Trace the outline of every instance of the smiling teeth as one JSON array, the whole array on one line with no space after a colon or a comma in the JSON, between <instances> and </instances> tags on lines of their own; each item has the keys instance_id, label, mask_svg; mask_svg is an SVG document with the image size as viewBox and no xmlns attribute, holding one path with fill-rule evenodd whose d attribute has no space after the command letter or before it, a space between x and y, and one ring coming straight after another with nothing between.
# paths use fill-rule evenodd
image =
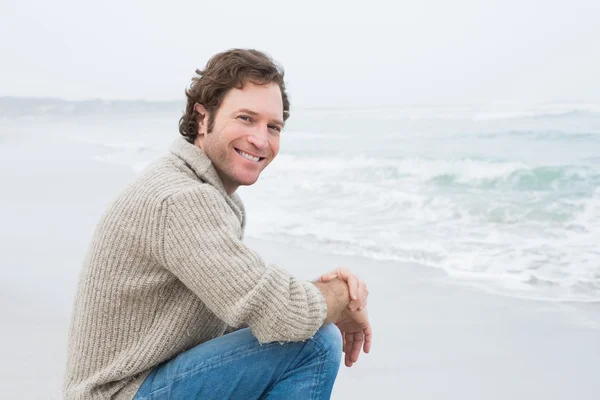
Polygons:
<instances>
[{"instance_id":1,"label":"smiling teeth","mask_svg":"<svg viewBox=\"0 0 600 400\"><path fill-rule=\"evenodd\" d=\"M257 162L261 159L259 157L255 157L248 154L240 150L238 150L238 153L244 157L248 159L253 161Z\"/></svg>"}]
</instances>

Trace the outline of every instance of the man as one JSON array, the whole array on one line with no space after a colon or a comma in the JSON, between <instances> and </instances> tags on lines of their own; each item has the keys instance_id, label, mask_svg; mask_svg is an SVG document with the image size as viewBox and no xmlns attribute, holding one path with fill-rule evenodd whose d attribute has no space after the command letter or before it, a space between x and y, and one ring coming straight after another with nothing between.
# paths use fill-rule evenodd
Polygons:
<instances>
[{"instance_id":1,"label":"man","mask_svg":"<svg viewBox=\"0 0 600 400\"><path fill-rule=\"evenodd\" d=\"M235 192L240 185L252 185L278 153L280 135L290 110L281 70L265 54L252 50L233 50L215 55L187 90L187 108L179 123L181 136L172 146L170 153L147 168L111 205L97 227L81 275L71 323L65 390L67 399L215 399L236 398L329 399L343 349L347 367L357 361L361 348L368 353L371 341L371 331L365 307L367 295L366 285L347 270L339 269L322 276L318 282L301 281L276 265L268 265L242 242L245 220L244 207Z\"/></svg>"}]
</instances>

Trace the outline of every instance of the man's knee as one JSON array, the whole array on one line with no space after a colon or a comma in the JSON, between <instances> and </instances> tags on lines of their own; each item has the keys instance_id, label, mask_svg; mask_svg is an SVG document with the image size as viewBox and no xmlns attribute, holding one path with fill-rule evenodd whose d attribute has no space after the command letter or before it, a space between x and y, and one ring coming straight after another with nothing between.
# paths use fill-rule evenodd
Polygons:
<instances>
[{"instance_id":1,"label":"man's knee","mask_svg":"<svg viewBox=\"0 0 600 400\"><path fill-rule=\"evenodd\" d=\"M333 362L340 363L342 352L342 338L341 333L335 324L329 323L320 328L315 334L311 340L315 341L316 345L326 358Z\"/></svg>"}]
</instances>

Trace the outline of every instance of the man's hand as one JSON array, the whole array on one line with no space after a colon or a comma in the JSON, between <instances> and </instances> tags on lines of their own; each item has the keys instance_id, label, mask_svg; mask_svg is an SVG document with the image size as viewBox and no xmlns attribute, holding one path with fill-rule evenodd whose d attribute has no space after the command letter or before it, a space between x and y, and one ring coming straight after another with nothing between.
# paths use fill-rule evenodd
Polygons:
<instances>
[{"instance_id":1,"label":"man's hand","mask_svg":"<svg viewBox=\"0 0 600 400\"><path fill-rule=\"evenodd\" d=\"M367 304L368 290L366 284L362 280L352 273L346 268L341 268L341 267L323 275L319 279L320 282L328 282L333 279L337 278L346 281L348 285L350 297L351 300L348 308L353 311L361 311L365 308Z\"/></svg>"},{"instance_id":2,"label":"man's hand","mask_svg":"<svg viewBox=\"0 0 600 400\"><path fill-rule=\"evenodd\" d=\"M363 297L357 296L357 308L362 304L366 304L366 299L368 292L364 283L361 286L357 278L345 269L337 269L335 277L331 277L332 273L322 276L318 282L312 282L324 295L327 305L327 317L326 322L334 322L341 332L343 340L343 351L345 354L345 365L350 368L358 359L362 348L366 354L370 351L372 336L372 332L368 317L367 310L363 308L359 311L350 309L351 297L349 288L356 283L355 289L363 287L363 289L359 291ZM347 280L337 279L341 277ZM336 276L340 273L340 277ZM351 283L347 283L349 279Z\"/></svg>"},{"instance_id":3,"label":"man's hand","mask_svg":"<svg viewBox=\"0 0 600 400\"><path fill-rule=\"evenodd\" d=\"M345 365L350 368L358 359L362 348L365 353L369 353L372 339L372 332L366 309L359 311L353 311L346 309L342 315L342 319L336 324L342 333L343 341L343 351L345 354Z\"/></svg>"}]
</instances>

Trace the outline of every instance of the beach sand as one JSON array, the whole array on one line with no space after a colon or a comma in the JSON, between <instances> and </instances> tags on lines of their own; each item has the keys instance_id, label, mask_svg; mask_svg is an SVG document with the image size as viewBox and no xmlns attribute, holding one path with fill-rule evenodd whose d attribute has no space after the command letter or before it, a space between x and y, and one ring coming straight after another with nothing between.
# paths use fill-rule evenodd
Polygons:
<instances>
[{"instance_id":1,"label":"beach sand","mask_svg":"<svg viewBox=\"0 0 600 400\"><path fill-rule=\"evenodd\" d=\"M361 276L370 287L369 310L374 332L373 350L350 369L342 365L333 393L333 399L395 398L402 399L598 399L600 395L600 311L598 305L577 305L524 300L489 294L453 281L442 272L416 265L340 256L299 249L292 246L248 238L246 243L265 257L305 279L311 279L338 266L346 266ZM127 167L93 162L82 147L76 157L35 148L12 156L5 151L0 158L0 174L4 191L0 199L2 271L0 282L0 398L5 399L59 399L66 356L66 344L70 310L80 265L96 222L107 204L134 174Z\"/></svg>"},{"instance_id":2,"label":"beach sand","mask_svg":"<svg viewBox=\"0 0 600 400\"><path fill-rule=\"evenodd\" d=\"M370 286L369 310L374 332L372 354L362 354L359 362L351 368L341 367L332 399L389 398L432 399L597 399L600 392L600 382L597 371L600 364L600 322L593 319L594 313L564 305L548 304L485 294L453 283L441 274L415 266L322 254L258 240L247 240L249 244L270 261L286 267L299 276L310 279L337 265L347 266L364 278ZM29 304L3 296L0 317L2 321L0 349L2 383L1 390L3 399L59 399L69 318L35 304Z\"/></svg>"},{"instance_id":3,"label":"beach sand","mask_svg":"<svg viewBox=\"0 0 600 400\"><path fill-rule=\"evenodd\" d=\"M600 364L600 319L597 307L584 308L516 299L483 293L451 281L441 272L428 270L421 266L315 253L250 239L249 244L271 261L285 266L299 275L309 279L334 266L343 265L357 273L370 285L369 310L374 332L372 354L363 355L352 368L341 367L333 398L476 399L596 399L600 394L600 381L596 372Z\"/></svg>"}]
</instances>

